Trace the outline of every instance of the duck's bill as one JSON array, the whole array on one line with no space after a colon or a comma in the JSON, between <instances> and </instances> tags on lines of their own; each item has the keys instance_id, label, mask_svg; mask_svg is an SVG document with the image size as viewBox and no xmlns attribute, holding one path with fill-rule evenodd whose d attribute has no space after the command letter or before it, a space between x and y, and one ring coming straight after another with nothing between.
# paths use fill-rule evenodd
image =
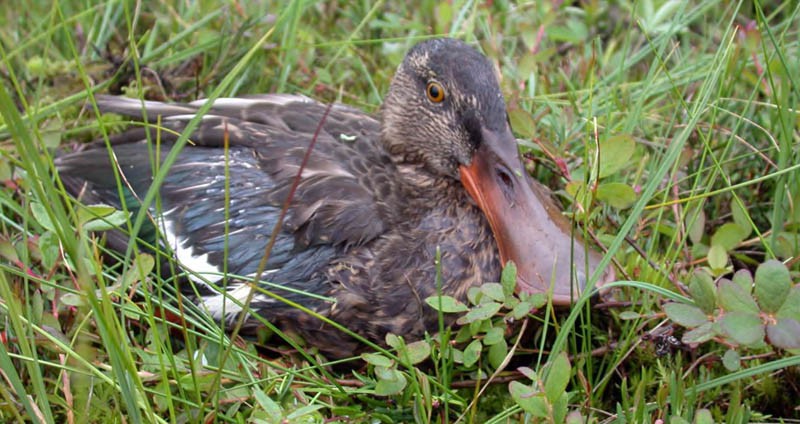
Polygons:
<instances>
[{"instance_id":1,"label":"duck's bill","mask_svg":"<svg viewBox=\"0 0 800 424\"><path fill-rule=\"evenodd\" d=\"M503 264L512 261L516 264L518 280L517 289L532 293L550 293L555 305L570 305L585 288L601 259L601 255L586 247L584 242L574 234L569 223L561 214L544 187L530 179L522 167L513 135L508 131L498 133L483 129L481 142L469 165L460 167L461 180L469 193L487 217L497 243ZM614 279L614 272L608 267L594 284L600 286Z\"/></svg>"}]
</instances>

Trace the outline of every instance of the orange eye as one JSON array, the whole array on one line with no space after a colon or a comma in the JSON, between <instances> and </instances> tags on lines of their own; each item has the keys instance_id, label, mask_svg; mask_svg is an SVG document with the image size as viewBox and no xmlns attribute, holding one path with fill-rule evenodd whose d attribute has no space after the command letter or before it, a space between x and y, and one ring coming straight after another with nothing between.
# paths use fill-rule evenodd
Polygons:
<instances>
[{"instance_id":1,"label":"orange eye","mask_svg":"<svg viewBox=\"0 0 800 424\"><path fill-rule=\"evenodd\" d=\"M427 85L426 90L427 96L429 100L435 103L439 103L443 101L445 96L444 89L438 82L431 81Z\"/></svg>"}]
</instances>

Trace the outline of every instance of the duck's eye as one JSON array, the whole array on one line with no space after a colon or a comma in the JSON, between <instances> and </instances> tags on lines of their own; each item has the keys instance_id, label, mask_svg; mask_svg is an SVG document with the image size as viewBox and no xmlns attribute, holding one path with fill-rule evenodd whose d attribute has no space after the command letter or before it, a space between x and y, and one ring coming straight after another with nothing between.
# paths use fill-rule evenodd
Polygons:
<instances>
[{"instance_id":1,"label":"duck's eye","mask_svg":"<svg viewBox=\"0 0 800 424\"><path fill-rule=\"evenodd\" d=\"M443 101L445 96L444 89L438 82L431 81L427 85L426 90L427 96L429 100L435 103L439 103Z\"/></svg>"}]
</instances>

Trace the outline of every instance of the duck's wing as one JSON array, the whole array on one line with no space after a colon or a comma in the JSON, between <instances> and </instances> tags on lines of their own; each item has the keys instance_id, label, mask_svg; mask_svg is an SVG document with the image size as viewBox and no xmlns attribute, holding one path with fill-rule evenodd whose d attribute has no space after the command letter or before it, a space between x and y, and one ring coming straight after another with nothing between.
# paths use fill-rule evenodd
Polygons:
<instances>
[{"instance_id":1,"label":"duck's wing","mask_svg":"<svg viewBox=\"0 0 800 424\"><path fill-rule=\"evenodd\" d=\"M276 95L244 99L219 99L189 137L191 144L184 147L158 189L158 202L149 208L163 237L161 241L172 249L183 266L194 273L190 278L197 282L220 282L223 272L247 276L255 273L314 134L325 110L324 105L299 96ZM303 169L280 232L268 260L264 279L295 289L324 294L329 290L320 271L347 248L369 242L385 231L385 208L380 193L393 190L387 174L392 164L378 145L379 124L375 119L352 108L336 105L326 119L307 164ZM155 169L161 165L181 132L195 115L200 103L177 105L148 102L144 105L150 126L135 128L112 138L113 161L105 148L97 147L59 157L56 161L60 177L69 191L85 203L103 203L135 209L152 184ZM98 103L102 110L142 119L142 103L137 100L103 96ZM114 175L114 168L122 172L123 200Z\"/></svg>"}]
</instances>

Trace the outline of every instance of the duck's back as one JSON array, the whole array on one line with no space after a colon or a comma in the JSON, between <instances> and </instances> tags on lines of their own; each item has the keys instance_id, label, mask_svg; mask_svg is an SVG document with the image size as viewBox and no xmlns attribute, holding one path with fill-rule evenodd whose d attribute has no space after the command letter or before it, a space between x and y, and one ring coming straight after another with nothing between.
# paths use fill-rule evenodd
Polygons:
<instances>
[{"instance_id":1,"label":"duck's back","mask_svg":"<svg viewBox=\"0 0 800 424\"><path fill-rule=\"evenodd\" d=\"M324 294L330 289L321 270L350 247L367 244L386 230L388 210L393 209L393 165L379 144L379 121L357 110L337 104L323 121L326 106L301 96L267 95L252 98L218 99L193 132L159 186L157 200L149 209L162 236L161 245L167 245L200 289L212 315L221 319L223 297L208 285L222 285L222 274L252 276L257 270L319 124L324 122L300 178L261 279L286 287L278 293L313 309L319 301L296 291ZM141 126L111 138L116 163L113 167L104 143L56 159L61 179L69 191L85 204L103 203L135 211L151 186L153 177L203 102L181 105L146 102L145 107L150 131ZM101 96L97 101L101 109L144 121L140 100ZM239 281L234 278L226 280L229 293L243 300L247 292L235 290ZM258 293L251 304L256 309L276 302ZM114 167L121 171L124 199L120 199ZM113 248L122 249L128 240L123 237L111 237ZM142 234L152 238L154 226ZM238 311L228 303L225 312Z\"/></svg>"}]
</instances>

